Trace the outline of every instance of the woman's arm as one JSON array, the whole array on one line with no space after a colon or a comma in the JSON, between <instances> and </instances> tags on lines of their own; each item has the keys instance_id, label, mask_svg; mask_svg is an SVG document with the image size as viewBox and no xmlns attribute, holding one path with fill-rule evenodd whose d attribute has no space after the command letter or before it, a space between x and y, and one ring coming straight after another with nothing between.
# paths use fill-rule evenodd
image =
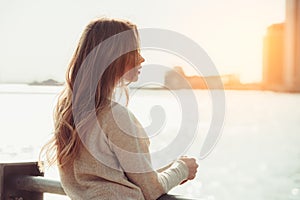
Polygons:
<instances>
[{"instance_id":1,"label":"woman's arm","mask_svg":"<svg viewBox=\"0 0 300 200\"><path fill-rule=\"evenodd\" d=\"M155 171L152 167L150 156L148 150L148 142L143 139L139 139L124 135L123 137L118 139L117 143L123 147L113 145L114 152L118 159L122 168L123 168L128 179L135 184L140 187L144 195L145 199L156 199L161 195L166 193L174 187L178 185L183 181L188 179L189 171L187 167L183 161L178 160L168 166L168 168L160 172ZM124 138L127 142L121 142ZM137 152L134 155L133 152Z\"/></svg>"},{"instance_id":2,"label":"woman's arm","mask_svg":"<svg viewBox=\"0 0 300 200\"><path fill-rule=\"evenodd\" d=\"M126 173L126 174L129 179L130 180L141 188L143 192L145 199L156 199L163 194L167 193L170 190L174 187L180 184L180 183L188 178L188 171L183 161L175 161L168 169L160 173L154 172L156 171L145 173Z\"/></svg>"},{"instance_id":3,"label":"woman's arm","mask_svg":"<svg viewBox=\"0 0 300 200\"><path fill-rule=\"evenodd\" d=\"M155 171L159 172L159 173L164 171L171 167L174 162L171 162L171 163Z\"/></svg>"},{"instance_id":4,"label":"woman's arm","mask_svg":"<svg viewBox=\"0 0 300 200\"><path fill-rule=\"evenodd\" d=\"M172 188L188 178L188 171L187 167L183 161L177 161L165 167L158 172L153 169L149 152L149 140L143 128L132 114L126 110L122 109L120 110L114 111L114 123L110 123L110 130L108 134L108 139L110 147L115 154L120 164L129 180L141 188L144 195L145 199L156 199L163 194L168 192Z\"/></svg>"}]
</instances>

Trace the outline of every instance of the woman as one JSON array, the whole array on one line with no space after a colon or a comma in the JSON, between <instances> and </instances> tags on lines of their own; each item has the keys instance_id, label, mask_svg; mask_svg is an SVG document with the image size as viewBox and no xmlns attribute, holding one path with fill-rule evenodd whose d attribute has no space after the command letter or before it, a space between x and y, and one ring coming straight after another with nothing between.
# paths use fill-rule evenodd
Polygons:
<instances>
[{"instance_id":1,"label":"woman","mask_svg":"<svg viewBox=\"0 0 300 200\"><path fill-rule=\"evenodd\" d=\"M87 26L82 35L74 55L69 65L66 76L66 85L58 101L55 114L55 126L54 137L43 149L50 164L57 162L63 188L71 199L156 199L163 194L168 192L173 187L188 180L192 180L195 176L198 167L194 158L182 157L162 169L156 170L152 168L149 150L149 140L144 130L132 113L126 107L122 106L114 101L114 92L116 87L125 86L129 83L138 79L139 70L144 59L139 52L139 39L136 26L127 21L101 18L93 21Z\"/></svg>"}]
</instances>

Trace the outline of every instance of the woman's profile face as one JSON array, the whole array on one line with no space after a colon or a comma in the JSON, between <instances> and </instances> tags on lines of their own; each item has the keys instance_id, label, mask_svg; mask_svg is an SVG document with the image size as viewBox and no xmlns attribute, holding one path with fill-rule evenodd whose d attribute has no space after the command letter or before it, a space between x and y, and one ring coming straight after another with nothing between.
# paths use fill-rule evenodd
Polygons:
<instances>
[{"instance_id":1,"label":"woman's profile face","mask_svg":"<svg viewBox=\"0 0 300 200\"><path fill-rule=\"evenodd\" d=\"M138 76L140 73L140 69L142 68L141 63L142 63L146 60L139 54L138 52L137 61L126 65L125 68L125 72L123 76L123 78L127 81L132 82L136 82L138 80Z\"/></svg>"}]
</instances>

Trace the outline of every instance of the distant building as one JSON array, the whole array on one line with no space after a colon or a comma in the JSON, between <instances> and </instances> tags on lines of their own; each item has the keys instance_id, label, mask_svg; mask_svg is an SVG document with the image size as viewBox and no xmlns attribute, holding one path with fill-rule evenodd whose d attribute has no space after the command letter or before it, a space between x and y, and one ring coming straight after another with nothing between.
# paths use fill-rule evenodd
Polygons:
<instances>
[{"instance_id":1,"label":"distant building","mask_svg":"<svg viewBox=\"0 0 300 200\"><path fill-rule=\"evenodd\" d=\"M267 32L264 38L263 45L263 84L264 88L268 89L279 90L284 84L284 46L285 48L284 39L285 24L281 23L279 24L274 24L268 27Z\"/></svg>"},{"instance_id":2,"label":"distant building","mask_svg":"<svg viewBox=\"0 0 300 200\"><path fill-rule=\"evenodd\" d=\"M300 0L286 0L286 18L285 41L285 69L284 78L285 86L288 90L295 91L300 91Z\"/></svg>"},{"instance_id":3,"label":"distant building","mask_svg":"<svg viewBox=\"0 0 300 200\"><path fill-rule=\"evenodd\" d=\"M236 88L236 86L240 86L240 82L238 76L232 74L220 76L209 76L205 77L199 76L186 76L182 68L182 67L177 66L165 74L165 87L169 89L223 89L223 85L224 86L228 88ZM220 85L220 80L222 81L222 85Z\"/></svg>"},{"instance_id":4,"label":"distant building","mask_svg":"<svg viewBox=\"0 0 300 200\"><path fill-rule=\"evenodd\" d=\"M174 70L167 71L165 75L164 82L166 83L163 85L169 89L178 89L191 88L191 86L188 81L182 68L178 66L177 66L172 69Z\"/></svg>"},{"instance_id":5,"label":"distant building","mask_svg":"<svg viewBox=\"0 0 300 200\"><path fill-rule=\"evenodd\" d=\"M268 27L266 35L264 38L263 57L263 85L265 89L268 89L280 91L300 92L300 0L286 0L286 16L285 23L274 24Z\"/></svg>"}]
</instances>

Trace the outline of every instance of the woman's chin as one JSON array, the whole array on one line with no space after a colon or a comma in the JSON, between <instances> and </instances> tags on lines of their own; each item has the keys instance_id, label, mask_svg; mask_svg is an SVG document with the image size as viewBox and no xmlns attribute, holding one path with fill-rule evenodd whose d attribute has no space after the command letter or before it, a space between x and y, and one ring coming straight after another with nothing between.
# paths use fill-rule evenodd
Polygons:
<instances>
[{"instance_id":1,"label":"woman's chin","mask_svg":"<svg viewBox=\"0 0 300 200\"><path fill-rule=\"evenodd\" d=\"M138 80L138 76L135 76L132 80L131 82L137 82Z\"/></svg>"},{"instance_id":2,"label":"woman's chin","mask_svg":"<svg viewBox=\"0 0 300 200\"><path fill-rule=\"evenodd\" d=\"M126 81L131 82L137 82L138 80L138 75L136 75L136 76L128 78L125 78Z\"/></svg>"}]
</instances>

